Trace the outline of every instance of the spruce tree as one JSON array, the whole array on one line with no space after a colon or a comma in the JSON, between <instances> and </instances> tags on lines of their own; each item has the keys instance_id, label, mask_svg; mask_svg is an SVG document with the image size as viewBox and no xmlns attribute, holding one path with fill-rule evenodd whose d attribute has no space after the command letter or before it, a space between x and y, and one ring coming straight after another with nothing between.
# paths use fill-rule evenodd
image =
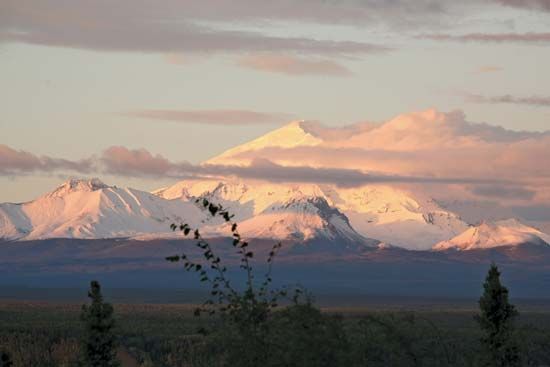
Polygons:
<instances>
[{"instance_id":1,"label":"spruce tree","mask_svg":"<svg viewBox=\"0 0 550 367\"><path fill-rule=\"evenodd\" d=\"M483 332L483 336L481 342L483 349L483 365L492 367L519 366L520 362L518 347L514 337L514 319L518 316L518 312L513 305L509 303L508 294L508 289L501 284L500 279L500 273L494 262L489 269L484 285L484 292L479 301L481 314L475 317Z\"/></svg>"},{"instance_id":2,"label":"spruce tree","mask_svg":"<svg viewBox=\"0 0 550 367\"><path fill-rule=\"evenodd\" d=\"M82 347L82 365L88 367L114 367L120 365L116 357L116 338L113 329L115 325L112 305L103 301L100 284L96 281L92 281L88 295L91 300L91 304L82 306L81 320L85 323L85 336Z\"/></svg>"}]
</instances>

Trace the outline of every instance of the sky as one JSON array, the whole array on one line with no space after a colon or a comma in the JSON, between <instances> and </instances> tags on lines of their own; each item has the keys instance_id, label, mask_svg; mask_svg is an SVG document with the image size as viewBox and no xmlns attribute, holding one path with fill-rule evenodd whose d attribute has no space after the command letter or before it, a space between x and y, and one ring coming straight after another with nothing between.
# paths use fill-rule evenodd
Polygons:
<instances>
[{"instance_id":1,"label":"sky","mask_svg":"<svg viewBox=\"0 0 550 367\"><path fill-rule=\"evenodd\" d=\"M431 109L445 113L460 111L469 124L483 123L513 131L526 131L542 134L517 137L518 150L490 146L505 155L511 151L542 164L548 143L543 132L550 130L550 0L381 1L371 0L281 0L274 2L247 0L118 0L4 0L0 2L0 189L0 202L28 201L52 189L69 176L98 176L108 183L151 190L173 183L177 179L166 172L175 162L187 172L204 174L197 164L295 120L319 121L327 127L339 128L367 121L377 125L403 114ZM402 174L444 176L441 168L433 172L423 167ZM477 172L449 172L477 180L488 178ZM533 180L547 172L536 167L524 174ZM547 194L538 189L537 206L550 202ZM482 147L475 146L481 157L490 157ZM516 169L512 158L502 170ZM325 178L343 172L322 172ZM242 171L231 170L230 174L245 175Z\"/></svg>"}]
</instances>

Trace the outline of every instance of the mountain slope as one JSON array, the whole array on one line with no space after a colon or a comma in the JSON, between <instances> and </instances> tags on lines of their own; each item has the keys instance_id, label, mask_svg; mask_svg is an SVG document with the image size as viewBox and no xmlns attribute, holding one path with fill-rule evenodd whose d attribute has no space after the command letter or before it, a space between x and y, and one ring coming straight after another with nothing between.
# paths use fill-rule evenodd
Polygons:
<instances>
[{"instance_id":1,"label":"mountain slope","mask_svg":"<svg viewBox=\"0 0 550 367\"><path fill-rule=\"evenodd\" d=\"M469 227L459 216L442 208L432 200L413 195L407 192L386 186L366 186L354 188L344 188L328 185L302 184L273 184L254 182L230 181L221 182L213 181L182 181L169 188L156 191L157 195L167 199L176 199L187 200L194 197L206 197L229 208L239 222L246 221L252 233L252 222L258 226L257 231L265 231L267 218L278 220L275 216L268 217L269 208L280 207L285 203L306 198L323 201L332 208L336 209L347 218L350 227L363 237L376 239L383 242L410 249L429 249L436 243L454 237ZM261 216L261 219L251 220L256 216Z\"/></svg>"},{"instance_id":2,"label":"mountain slope","mask_svg":"<svg viewBox=\"0 0 550 367\"><path fill-rule=\"evenodd\" d=\"M277 202L264 210L259 214L241 223L240 228L242 233L251 238L274 238L282 240L296 240L302 242L315 239L321 239L333 242L338 245L344 243L358 244L366 243L366 239L361 236L351 227L347 217L337 209L330 207L325 198L315 197L303 197L291 199L281 203Z\"/></svg>"},{"instance_id":3,"label":"mountain slope","mask_svg":"<svg viewBox=\"0 0 550 367\"><path fill-rule=\"evenodd\" d=\"M131 237L143 240L151 240L161 238L172 238L178 235L170 231L169 224L184 222L200 227L205 237L222 237L228 234L223 220L210 218L195 203L196 197L208 197L211 201L222 204L235 214L242 235L250 239L273 239L298 243L315 241L330 242L343 248L351 244L355 246L376 245L378 241L368 240L353 230L344 214L329 205L317 186L297 187L273 186L262 186L260 190L242 183L231 184L205 181L179 183L171 188L158 190L155 195L137 190L106 185L97 179L89 180L70 180L51 192L33 201L22 204L0 204L0 239L23 240L54 238L70 238L93 239Z\"/></svg>"},{"instance_id":4,"label":"mountain slope","mask_svg":"<svg viewBox=\"0 0 550 367\"><path fill-rule=\"evenodd\" d=\"M307 124L305 121L295 121L249 142L230 149L223 153L205 162L209 164L236 165L243 164L243 161L239 158L239 154L244 152L257 151L261 149L273 147L282 148L289 148L301 146L314 146L321 143L323 140L315 136L306 128Z\"/></svg>"},{"instance_id":5,"label":"mountain slope","mask_svg":"<svg viewBox=\"0 0 550 367\"><path fill-rule=\"evenodd\" d=\"M337 245L351 244L360 245L368 244L373 245L379 241L368 240L353 229L347 217L329 203L321 188L316 185L289 185L260 183L252 184L238 181L226 182L204 181L182 181L169 188L158 190L154 193L166 199L187 201L200 197L204 197L214 202L222 205L232 213L239 224L241 234L248 238L255 238L285 240L297 242L307 242L312 240L333 242ZM222 223L214 221L203 231L211 237L217 232L226 233L218 226Z\"/></svg>"},{"instance_id":6,"label":"mountain slope","mask_svg":"<svg viewBox=\"0 0 550 367\"><path fill-rule=\"evenodd\" d=\"M53 191L31 202L20 204L0 204L0 238L9 239L35 239L60 237L67 238L107 238L126 237L143 233L168 232L170 224L175 221L185 221L198 225L205 214L192 204L180 201L168 201L146 192L128 188L121 188L106 185L97 179L89 180L72 180L66 182Z\"/></svg>"},{"instance_id":7,"label":"mountain slope","mask_svg":"<svg viewBox=\"0 0 550 367\"><path fill-rule=\"evenodd\" d=\"M476 226L471 227L461 234L449 240L440 242L433 247L434 250L447 250L451 249L462 250L487 249L498 247L511 246L517 246L527 244L537 244L548 245L550 242L550 236L547 235L532 227L527 226L514 219L493 222L483 222Z\"/></svg>"},{"instance_id":8,"label":"mountain slope","mask_svg":"<svg viewBox=\"0 0 550 367\"><path fill-rule=\"evenodd\" d=\"M356 188L340 188L336 187L328 188L325 191L331 202L348 217L353 228L363 235L400 247L416 250L426 250L439 241L453 237L465 230L468 226L459 216L442 208L433 200L401 190L387 186L370 185Z\"/></svg>"}]
</instances>

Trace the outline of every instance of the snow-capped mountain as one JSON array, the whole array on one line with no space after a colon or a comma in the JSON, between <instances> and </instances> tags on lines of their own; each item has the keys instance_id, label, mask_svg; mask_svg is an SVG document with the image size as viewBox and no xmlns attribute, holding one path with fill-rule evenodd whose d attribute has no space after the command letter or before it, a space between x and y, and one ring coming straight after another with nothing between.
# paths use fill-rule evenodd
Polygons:
<instances>
[{"instance_id":1,"label":"snow-capped mountain","mask_svg":"<svg viewBox=\"0 0 550 367\"><path fill-rule=\"evenodd\" d=\"M506 246L516 246L526 244L540 244L550 246L550 236L542 232L535 228L527 226L514 219L492 222L483 222L476 226L471 227L461 234L449 240L440 242L434 246L434 250L447 250L451 249L464 250L485 249Z\"/></svg>"},{"instance_id":2,"label":"snow-capped mountain","mask_svg":"<svg viewBox=\"0 0 550 367\"><path fill-rule=\"evenodd\" d=\"M257 215L247 220L243 221L240 225L241 232L250 238L271 238L297 240L301 242L316 239L323 239L328 241L361 244L366 242L365 238L360 235L351 227L347 217L337 209L330 207L326 200L320 197L303 197L294 198L282 203L276 203L270 206Z\"/></svg>"},{"instance_id":3,"label":"snow-capped mountain","mask_svg":"<svg viewBox=\"0 0 550 367\"><path fill-rule=\"evenodd\" d=\"M548 243L548 238L541 232L524 225L499 222L470 227L473 222L494 220L509 216L497 206L490 214L484 206L471 206L475 198L475 187L461 187L456 201L435 200L432 187L407 184L371 184L363 186L299 183L297 178L286 183L226 177L218 179L186 180L150 193L132 189L108 186L97 180L71 180L54 191L26 204L0 204L0 238L14 239L67 238L96 238L131 237L145 239L166 238L169 234L169 223L182 221L203 228L202 235L217 236L225 233L222 220L213 220L195 205L195 199L204 197L229 209L245 237L303 241L321 238L332 242L381 243L411 250L454 247L466 249L529 241L536 237ZM443 173L465 175L471 171L471 158L464 167L464 173L448 161L462 157L463 148L481 142L485 144L500 144L538 137L536 133L514 132L483 124L469 124L460 112L446 113L428 110L398 116L382 124L362 123L340 128L333 128L306 121L295 121L210 159L205 164L248 166L265 158L278 165L317 168L348 168L374 175L428 175L434 162L443 164ZM453 155L439 160L440 150L449 150ZM485 165L479 165L484 177L487 173ZM382 150L390 153L380 156Z\"/></svg>"},{"instance_id":4,"label":"snow-capped mountain","mask_svg":"<svg viewBox=\"0 0 550 367\"><path fill-rule=\"evenodd\" d=\"M443 250L454 248L465 250L531 243L550 243L550 237L537 229L525 225L516 220L484 222L476 226L470 226L454 213L439 206L436 201L388 186L366 186L354 188L344 188L328 185L302 184L277 184L257 182L229 181L183 181L153 193L107 185L97 179L87 180L72 179L34 201L20 204L6 203L0 205L0 238L26 240L53 238L80 238L89 239L135 237L149 240L170 237L169 225L174 222L183 222L202 227L204 235L212 237L222 236L227 233L221 220L211 220L195 203L196 198L205 197L228 208L239 224L241 234L247 238L272 239L300 242L320 240L348 245L371 246L383 243L414 250Z\"/></svg>"},{"instance_id":5,"label":"snow-capped mountain","mask_svg":"<svg viewBox=\"0 0 550 367\"><path fill-rule=\"evenodd\" d=\"M154 194L169 200L193 201L197 198L207 198L213 202L221 204L232 213L239 224L241 234L248 238L259 238L285 240L304 242L321 239L329 241L361 244L373 244L379 241L368 240L355 231L350 224L348 218L336 208L330 205L321 188L315 185L246 184L242 182L188 181L182 181L169 188L158 190ZM215 226L220 222L214 223L205 228L205 233L211 236L223 229Z\"/></svg>"},{"instance_id":6,"label":"snow-capped mountain","mask_svg":"<svg viewBox=\"0 0 550 367\"><path fill-rule=\"evenodd\" d=\"M27 240L49 238L85 238L89 239L127 237L145 233L156 233L169 232L169 225L175 221L185 221L197 225L205 218L204 213L191 203L165 200L153 194L133 189L106 185L98 179L86 180L71 179L52 191L33 201L21 204L4 203L0 205L0 238L9 239L22 239Z\"/></svg>"},{"instance_id":7,"label":"snow-capped mountain","mask_svg":"<svg viewBox=\"0 0 550 367\"><path fill-rule=\"evenodd\" d=\"M0 203L0 238L7 239L30 240L52 238L70 238L93 239L133 237L143 240L162 238L171 238L175 235L170 230L170 224L183 222L202 228L203 236L214 237L227 236L227 231L222 220L213 220L194 203L197 197L206 197L229 208L236 214L241 234L247 238L273 239L300 242L317 241L321 240L341 244L352 244L360 246L378 244L373 240L367 240L352 229L346 216L329 205L325 199L296 188L287 188L283 195L274 196L271 200L265 200L275 192L255 192L245 185L227 185L222 183L200 182L185 186L182 182L172 188L160 190L153 194L137 190L106 185L97 179L87 180L71 179L52 191L33 201L21 204ZM245 193L257 199L252 207L252 201L241 197ZM239 199L244 201L241 206Z\"/></svg>"},{"instance_id":8,"label":"snow-capped mountain","mask_svg":"<svg viewBox=\"0 0 550 367\"><path fill-rule=\"evenodd\" d=\"M320 138L315 136L313 132L308 130L309 123L305 121L295 121L249 142L230 149L220 155L210 159L205 163L214 164L229 164L240 165L245 164L246 160L239 154L261 151L259 150L272 147L285 148L290 148L304 146L316 146L324 141Z\"/></svg>"},{"instance_id":9,"label":"snow-capped mountain","mask_svg":"<svg viewBox=\"0 0 550 367\"><path fill-rule=\"evenodd\" d=\"M430 248L432 244L452 237L464 231L468 226L459 216L442 208L433 200L401 190L387 186L365 186L356 188L328 188L324 191L332 203L348 217L353 228L363 235L400 247L416 250L425 250Z\"/></svg>"},{"instance_id":10,"label":"snow-capped mountain","mask_svg":"<svg viewBox=\"0 0 550 367\"><path fill-rule=\"evenodd\" d=\"M443 209L433 200L417 197L407 192L386 186L366 186L355 188L341 188L329 185L301 184L269 184L257 182L245 183L241 181L218 182L214 181L182 181L171 187L154 192L162 198L188 200L195 197L206 197L227 207L236 215L236 220L244 223L251 233L258 234L263 231L262 237L266 235L266 218L275 219L267 216L273 208L282 208L288 203L307 199L312 202L325 203L333 209L337 209L346 219L346 224L363 237L376 239L383 242L410 249L430 249L435 243L454 237L469 227L458 215ZM276 233L271 233L275 238L280 236ZM252 228L253 223L257 225L257 229ZM299 225L302 220L295 218Z\"/></svg>"}]
</instances>

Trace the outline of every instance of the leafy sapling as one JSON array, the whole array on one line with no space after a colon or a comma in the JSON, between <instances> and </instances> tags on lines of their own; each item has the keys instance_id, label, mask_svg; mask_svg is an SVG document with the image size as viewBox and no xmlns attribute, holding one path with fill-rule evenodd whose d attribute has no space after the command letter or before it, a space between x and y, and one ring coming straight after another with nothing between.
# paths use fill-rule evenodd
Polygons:
<instances>
[{"instance_id":1,"label":"leafy sapling","mask_svg":"<svg viewBox=\"0 0 550 367\"><path fill-rule=\"evenodd\" d=\"M206 300L200 308L196 309L195 314L199 315L204 312L211 314L218 312L227 313L254 312L260 309L265 309L264 313L268 313L270 309L278 306L278 298L287 297L289 293L288 286L280 289L271 289L272 277L272 269L275 258L282 245L279 241L271 249L267 258L267 270L261 283L256 284L251 261L255 254L250 248L250 244L242 238L238 230L238 224L233 221L234 215L229 213L222 205L217 205L211 202L206 198L199 198L194 202L213 218L218 217L223 219L229 229L232 245L239 257L239 268L245 272L246 276L244 291L234 287L228 276L228 270L209 242L204 239L198 229L192 228L187 223L170 225L173 231L181 231L185 237L191 237L196 241L195 245L202 253L202 261L196 260L185 254L169 256L165 259L172 262L182 262L186 271L194 272L198 274L200 282L210 284L210 298ZM293 299L298 302L302 291L296 286Z\"/></svg>"}]
</instances>

